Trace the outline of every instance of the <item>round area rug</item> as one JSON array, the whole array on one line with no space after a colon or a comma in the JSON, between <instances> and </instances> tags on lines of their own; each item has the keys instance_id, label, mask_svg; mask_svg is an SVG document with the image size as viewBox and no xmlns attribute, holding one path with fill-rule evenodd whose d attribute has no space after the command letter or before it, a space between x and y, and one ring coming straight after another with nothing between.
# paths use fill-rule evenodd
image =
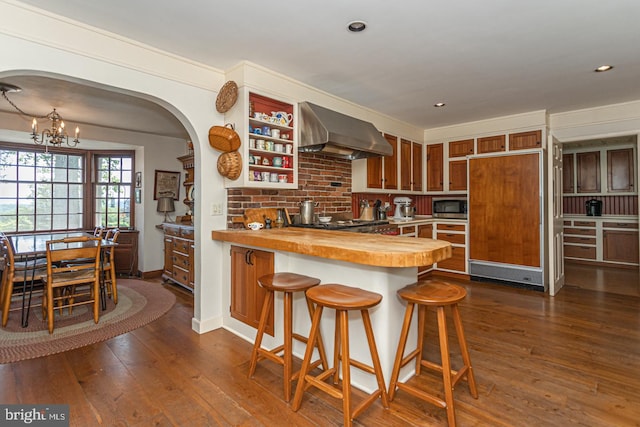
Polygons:
<instances>
[{"instance_id":1,"label":"round area rug","mask_svg":"<svg viewBox=\"0 0 640 427\"><path fill-rule=\"evenodd\" d=\"M49 333L39 305L31 308L28 327L22 328L20 324L21 312L11 311L7 327L0 329L0 363L9 363L58 353L103 341L145 325L165 314L175 304L175 295L158 284L134 279L118 279L118 305L108 298L106 311L101 309L98 324L94 323L90 305L75 306L71 315L65 308L62 315L56 310L53 335ZM41 296L34 296L34 303L39 304Z\"/></svg>"}]
</instances>

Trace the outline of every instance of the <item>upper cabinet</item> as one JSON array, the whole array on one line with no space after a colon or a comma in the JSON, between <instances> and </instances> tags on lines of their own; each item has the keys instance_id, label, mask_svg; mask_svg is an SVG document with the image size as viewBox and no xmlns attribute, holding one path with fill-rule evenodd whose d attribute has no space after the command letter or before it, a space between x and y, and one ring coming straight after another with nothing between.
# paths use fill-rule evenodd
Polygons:
<instances>
[{"instance_id":1,"label":"upper cabinet","mask_svg":"<svg viewBox=\"0 0 640 427\"><path fill-rule=\"evenodd\" d=\"M505 135L495 135L497 136L482 137L477 139L477 154L506 151L505 140Z\"/></svg>"},{"instance_id":2,"label":"upper cabinet","mask_svg":"<svg viewBox=\"0 0 640 427\"><path fill-rule=\"evenodd\" d=\"M236 181L225 178L225 187L292 188L297 188L297 167L298 163L297 152L297 104L262 94L242 86L239 90L238 102L230 111L225 114L225 121L234 124L241 139L241 146L238 150L241 156L242 168L240 176Z\"/></svg>"},{"instance_id":3,"label":"upper cabinet","mask_svg":"<svg viewBox=\"0 0 640 427\"><path fill-rule=\"evenodd\" d=\"M401 190L414 191L422 191L422 145L405 139L401 139L400 144L400 169L401 177L400 186Z\"/></svg>"},{"instance_id":4,"label":"upper cabinet","mask_svg":"<svg viewBox=\"0 0 640 427\"><path fill-rule=\"evenodd\" d=\"M517 150L537 148L542 148L542 134L541 130L535 130L533 131L514 133L509 135L509 150Z\"/></svg>"},{"instance_id":5,"label":"upper cabinet","mask_svg":"<svg viewBox=\"0 0 640 427\"><path fill-rule=\"evenodd\" d=\"M444 175L444 148L443 144L433 144L431 145L427 145L427 191L443 191L444 189L443 181Z\"/></svg>"},{"instance_id":6,"label":"upper cabinet","mask_svg":"<svg viewBox=\"0 0 640 427\"><path fill-rule=\"evenodd\" d=\"M393 151L392 155L380 157L370 157L366 159L367 165L367 188L372 189L387 189L398 190L397 166L398 160L398 137L388 134L382 135L392 147Z\"/></svg>"},{"instance_id":7,"label":"upper cabinet","mask_svg":"<svg viewBox=\"0 0 640 427\"><path fill-rule=\"evenodd\" d=\"M620 194L636 193L636 174L635 147L627 146L609 146L595 147L566 148L563 155L563 194L568 195L588 194L595 195Z\"/></svg>"}]
</instances>

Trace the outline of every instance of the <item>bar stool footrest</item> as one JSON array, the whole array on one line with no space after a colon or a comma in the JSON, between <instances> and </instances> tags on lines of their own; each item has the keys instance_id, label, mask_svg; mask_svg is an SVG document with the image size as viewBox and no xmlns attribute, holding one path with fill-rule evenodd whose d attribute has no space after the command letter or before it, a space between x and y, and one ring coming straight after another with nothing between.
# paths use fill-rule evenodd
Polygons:
<instances>
[{"instance_id":1,"label":"bar stool footrest","mask_svg":"<svg viewBox=\"0 0 640 427\"><path fill-rule=\"evenodd\" d=\"M405 391L414 396L424 400L442 408L447 408L447 403L443 400L435 396L413 387L403 383L397 383L397 388L401 390Z\"/></svg>"}]
</instances>

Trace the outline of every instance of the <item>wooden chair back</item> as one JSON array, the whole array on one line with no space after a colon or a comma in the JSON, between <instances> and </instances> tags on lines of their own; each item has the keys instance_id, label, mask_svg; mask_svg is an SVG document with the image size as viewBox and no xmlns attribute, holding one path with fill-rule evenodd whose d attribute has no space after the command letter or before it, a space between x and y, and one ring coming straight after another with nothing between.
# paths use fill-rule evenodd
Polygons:
<instances>
[{"instance_id":1,"label":"wooden chair back","mask_svg":"<svg viewBox=\"0 0 640 427\"><path fill-rule=\"evenodd\" d=\"M47 241L46 245L47 259L47 277L52 278L55 286L63 282L69 285L76 283L85 283L93 277L99 281L100 265L100 252L102 239L99 237L81 236L79 237L70 237L62 239ZM85 262L88 258L92 261L89 263ZM74 263L73 260L78 260L78 263ZM64 264L60 265L63 260ZM58 248L55 246L63 246Z\"/></svg>"}]
</instances>

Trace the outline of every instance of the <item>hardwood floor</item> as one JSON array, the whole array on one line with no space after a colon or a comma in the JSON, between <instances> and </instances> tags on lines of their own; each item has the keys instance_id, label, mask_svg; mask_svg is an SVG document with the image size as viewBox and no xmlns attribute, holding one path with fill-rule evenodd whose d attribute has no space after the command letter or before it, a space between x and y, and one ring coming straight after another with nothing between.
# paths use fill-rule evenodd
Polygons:
<instances>
[{"instance_id":1,"label":"hardwood floor","mask_svg":"<svg viewBox=\"0 0 640 427\"><path fill-rule=\"evenodd\" d=\"M105 342L56 355L0 366L0 403L69 403L72 426L233 426L334 426L342 423L341 402L312 389L305 395L301 409L295 414L282 399L282 369L267 360L259 364L254 379L247 379L251 344L222 329L199 335L191 330L192 296L170 285L165 285L177 295L177 303L167 314L151 324ZM472 398L464 381L455 390L458 426L638 426L640 417L640 298L567 285L554 299L538 292L492 284L461 282L469 294L460 306L479 392L479 399ZM446 425L446 412L399 391L389 410L384 410L378 402L358 417L353 425L375 426ZM420 386L441 390L437 376L427 373L412 381ZM425 352L438 360L434 329L427 328ZM454 366L460 366L457 343L452 334L450 338ZM435 315L431 312L430 325L435 323ZM359 391L353 399L363 397Z\"/></svg>"}]
</instances>

